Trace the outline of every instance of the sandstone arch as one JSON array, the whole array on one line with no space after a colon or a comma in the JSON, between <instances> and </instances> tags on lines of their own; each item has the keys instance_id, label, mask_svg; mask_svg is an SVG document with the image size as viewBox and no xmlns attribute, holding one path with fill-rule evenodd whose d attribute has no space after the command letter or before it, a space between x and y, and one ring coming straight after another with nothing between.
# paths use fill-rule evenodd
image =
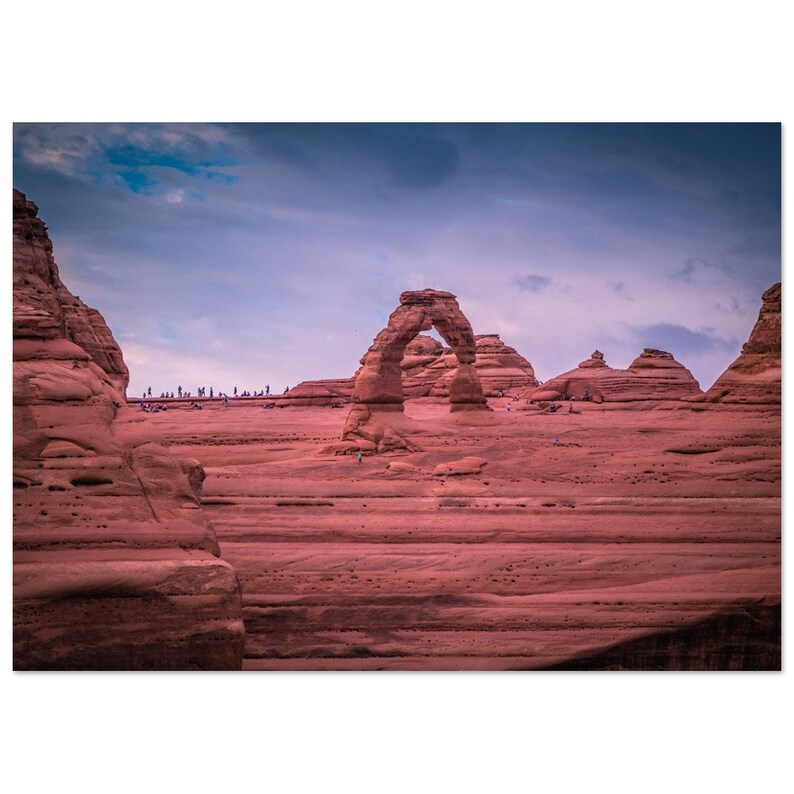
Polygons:
<instances>
[{"instance_id":1,"label":"sandstone arch","mask_svg":"<svg viewBox=\"0 0 794 794\"><path fill-rule=\"evenodd\" d=\"M379 333L361 361L362 367L356 378L352 396L353 404L343 432L343 440L348 444L334 445L332 451L338 454L359 451L371 453L417 449L398 430L396 421L385 422L382 413L394 415L405 410L401 363L407 346L420 333L435 327L457 357L459 364L449 386L450 411L489 410L474 366L476 341L470 323L460 309L455 296L447 292L426 289L401 293L399 307L390 315L387 326Z\"/></svg>"},{"instance_id":2,"label":"sandstone arch","mask_svg":"<svg viewBox=\"0 0 794 794\"><path fill-rule=\"evenodd\" d=\"M403 410L404 399L401 364L407 345L420 333L435 327L454 353L459 363L449 388L449 399L452 411L487 409L486 403L475 367L475 339L470 323L460 309L455 296L448 292L427 290L404 292L400 297L400 306L390 315L387 326L377 336L361 361L362 367L356 379L352 398L354 403L375 406L384 410Z\"/></svg>"}]
</instances>

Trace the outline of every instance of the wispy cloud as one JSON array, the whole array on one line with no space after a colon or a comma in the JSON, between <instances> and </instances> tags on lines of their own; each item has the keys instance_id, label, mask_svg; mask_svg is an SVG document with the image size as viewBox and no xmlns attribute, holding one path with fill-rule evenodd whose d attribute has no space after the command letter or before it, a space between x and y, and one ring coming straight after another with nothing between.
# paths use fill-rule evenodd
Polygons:
<instances>
[{"instance_id":1,"label":"wispy cloud","mask_svg":"<svg viewBox=\"0 0 794 794\"><path fill-rule=\"evenodd\" d=\"M514 278L512 283L521 290L536 293L540 292L549 286L552 280L550 278L536 274L529 274Z\"/></svg>"},{"instance_id":2,"label":"wispy cloud","mask_svg":"<svg viewBox=\"0 0 794 794\"><path fill-rule=\"evenodd\" d=\"M618 282L608 281L607 286L614 294L629 302L633 302L634 298L629 293L624 282Z\"/></svg>"},{"instance_id":3,"label":"wispy cloud","mask_svg":"<svg viewBox=\"0 0 794 794\"><path fill-rule=\"evenodd\" d=\"M687 258L680 268L671 273L670 279L674 281L681 281L691 283L696 273L711 272L725 275L731 273L731 268L727 265L710 262L701 258Z\"/></svg>"},{"instance_id":4,"label":"wispy cloud","mask_svg":"<svg viewBox=\"0 0 794 794\"><path fill-rule=\"evenodd\" d=\"M676 355L683 355L715 351L730 352L737 349L739 344L735 338L726 338L718 334L713 327L696 330L682 325L662 322L650 325L641 325L629 326L629 331L638 347L647 347L661 349Z\"/></svg>"}]
</instances>

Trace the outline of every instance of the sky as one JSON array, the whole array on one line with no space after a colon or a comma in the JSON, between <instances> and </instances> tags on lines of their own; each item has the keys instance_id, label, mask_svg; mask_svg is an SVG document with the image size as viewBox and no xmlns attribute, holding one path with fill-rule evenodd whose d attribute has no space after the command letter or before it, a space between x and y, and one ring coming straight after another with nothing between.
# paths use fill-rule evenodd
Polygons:
<instances>
[{"instance_id":1,"label":"sky","mask_svg":"<svg viewBox=\"0 0 794 794\"><path fill-rule=\"evenodd\" d=\"M627 367L647 346L669 351L707 388L739 354L759 313L762 292L781 278L780 126L776 124L229 124L22 124L14 124L14 186L36 203L53 239L55 257L66 287L104 315L130 370L129 395L199 387L279 392L304 380L350 376L405 290L429 288L453 292L476 334L495 333L529 360L542 381L573 368L598 348L612 367Z\"/></svg>"}]
</instances>

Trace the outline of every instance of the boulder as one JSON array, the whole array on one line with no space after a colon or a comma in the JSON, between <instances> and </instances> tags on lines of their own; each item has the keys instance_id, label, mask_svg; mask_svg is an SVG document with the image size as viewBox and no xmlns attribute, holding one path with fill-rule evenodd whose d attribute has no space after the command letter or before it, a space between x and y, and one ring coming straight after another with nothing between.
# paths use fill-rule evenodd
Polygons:
<instances>
[{"instance_id":1,"label":"boulder","mask_svg":"<svg viewBox=\"0 0 794 794\"><path fill-rule=\"evenodd\" d=\"M488 462L480 457L471 456L457 460L440 464L433 470L432 475L437 477L477 475Z\"/></svg>"}]
</instances>

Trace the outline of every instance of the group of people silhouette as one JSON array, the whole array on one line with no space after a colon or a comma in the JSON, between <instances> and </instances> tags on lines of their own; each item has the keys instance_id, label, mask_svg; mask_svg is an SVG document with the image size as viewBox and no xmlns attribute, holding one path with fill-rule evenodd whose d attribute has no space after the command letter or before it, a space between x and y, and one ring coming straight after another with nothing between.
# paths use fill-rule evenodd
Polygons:
<instances>
[{"instance_id":1,"label":"group of people silhouette","mask_svg":"<svg viewBox=\"0 0 794 794\"><path fill-rule=\"evenodd\" d=\"M250 398L265 397L271 395L271 388L268 383L263 390L251 392L247 390L238 390L237 385L233 389L233 398ZM223 397L226 403L228 403L228 396L225 392L219 391L216 393L213 387L199 386L196 391L196 396L199 397L213 399ZM191 391L183 390L182 386L178 385L176 392L168 390L160 393L159 399L180 399L189 398L193 396ZM142 395L144 400L153 398L152 388L150 385ZM284 394L289 393L289 385L284 390ZM194 408L198 403L189 405Z\"/></svg>"}]
</instances>

